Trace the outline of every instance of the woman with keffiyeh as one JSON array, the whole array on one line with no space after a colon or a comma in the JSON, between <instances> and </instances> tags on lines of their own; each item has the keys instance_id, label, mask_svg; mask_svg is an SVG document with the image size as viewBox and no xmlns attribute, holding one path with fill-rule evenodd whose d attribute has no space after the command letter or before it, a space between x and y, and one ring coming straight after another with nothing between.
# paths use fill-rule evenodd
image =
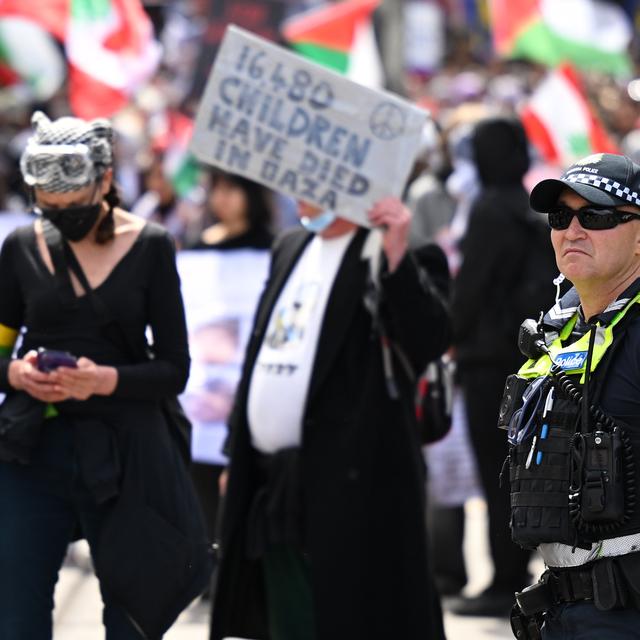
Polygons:
<instances>
[{"instance_id":1,"label":"woman with keffiyeh","mask_svg":"<svg viewBox=\"0 0 640 640\"><path fill-rule=\"evenodd\" d=\"M10 234L0 252L0 389L10 400L0 410L0 424L18 395L42 418L27 428L19 423L8 433L0 434L0 640L44 640L51 637L54 586L69 542L77 537L86 537L95 560L100 554L100 539L115 503L124 490L123 473L134 456L149 484L148 506L170 523L175 513L176 481L163 463L176 449L161 408L164 400L182 391L189 373L189 357L183 308L173 243L167 231L121 209L113 181L112 131L108 120L87 121L66 117L51 121L40 111L33 116L34 131L20 160L24 183L31 188L37 221ZM149 602L163 618L153 635L121 595L115 593L98 572L104 603L104 622L109 640L123 640L158 637L179 613L178 603L153 600L161 585L160 572L148 587ZM117 344L96 311L96 297L121 329L122 343ZM42 350L54 351L52 368L43 366ZM150 326L154 343L150 359L144 334ZM131 571L124 557L113 571ZM87 281L71 270L72 262L77 262ZM22 341L13 360L14 344L21 331ZM133 351L142 354L138 361L130 356ZM168 579L179 582L178 574Z\"/></svg>"}]
</instances>

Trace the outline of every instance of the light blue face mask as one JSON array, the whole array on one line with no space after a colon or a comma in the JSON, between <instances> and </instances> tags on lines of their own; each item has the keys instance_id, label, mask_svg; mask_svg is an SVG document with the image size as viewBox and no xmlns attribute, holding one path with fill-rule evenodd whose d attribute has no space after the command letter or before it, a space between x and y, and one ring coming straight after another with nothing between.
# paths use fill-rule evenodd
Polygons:
<instances>
[{"instance_id":1,"label":"light blue face mask","mask_svg":"<svg viewBox=\"0 0 640 640\"><path fill-rule=\"evenodd\" d=\"M326 230L336 219L336 213L330 210L326 210L316 216L310 217L304 216L299 220L305 229L313 233L319 234Z\"/></svg>"}]
</instances>

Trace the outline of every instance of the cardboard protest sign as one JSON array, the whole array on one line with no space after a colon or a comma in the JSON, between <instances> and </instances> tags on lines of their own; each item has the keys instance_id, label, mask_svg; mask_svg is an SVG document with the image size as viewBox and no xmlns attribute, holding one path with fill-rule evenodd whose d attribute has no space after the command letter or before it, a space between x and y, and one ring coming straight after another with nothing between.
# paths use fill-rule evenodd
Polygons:
<instances>
[{"instance_id":1,"label":"cardboard protest sign","mask_svg":"<svg viewBox=\"0 0 640 640\"><path fill-rule=\"evenodd\" d=\"M226 32L197 114L191 150L199 160L252 179L272 189L331 210L362 225L367 225L366 213L373 203L385 196L401 194L420 142L420 133L427 116L426 112L391 94L366 88L232 25Z\"/></svg>"}]
</instances>

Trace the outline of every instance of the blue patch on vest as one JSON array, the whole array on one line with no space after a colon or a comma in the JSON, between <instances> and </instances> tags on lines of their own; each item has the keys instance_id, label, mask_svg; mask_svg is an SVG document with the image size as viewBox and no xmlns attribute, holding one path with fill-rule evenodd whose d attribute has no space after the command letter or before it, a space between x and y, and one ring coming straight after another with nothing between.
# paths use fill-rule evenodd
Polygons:
<instances>
[{"instance_id":1,"label":"blue patch on vest","mask_svg":"<svg viewBox=\"0 0 640 640\"><path fill-rule=\"evenodd\" d=\"M583 366L587 357L587 351L583 351L581 352L571 352L558 354L555 358L555 362L564 370L574 370L581 369Z\"/></svg>"}]
</instances>

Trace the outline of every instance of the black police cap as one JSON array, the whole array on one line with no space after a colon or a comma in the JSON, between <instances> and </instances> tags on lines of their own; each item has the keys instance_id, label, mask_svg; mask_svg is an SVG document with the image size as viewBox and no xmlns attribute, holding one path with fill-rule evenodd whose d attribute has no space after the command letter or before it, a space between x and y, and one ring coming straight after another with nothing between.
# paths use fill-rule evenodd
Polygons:
<instances>
[{"instance_id":1,"label":"black police cap","mask_svg":"<svg viewBox=\"0 0 640 640\"><path fill-rule=\"evenodd\" d=\"M625 156L605 153L600 153L588 156L571 165L559 179L546 179L537 184L533 189L530 196L531 207L538 212L546 213L556 205L560 194L565 188L569 188L591 203L606 206L634 205L640 207L640 166Z\"/></svg>"}]
</instances>

